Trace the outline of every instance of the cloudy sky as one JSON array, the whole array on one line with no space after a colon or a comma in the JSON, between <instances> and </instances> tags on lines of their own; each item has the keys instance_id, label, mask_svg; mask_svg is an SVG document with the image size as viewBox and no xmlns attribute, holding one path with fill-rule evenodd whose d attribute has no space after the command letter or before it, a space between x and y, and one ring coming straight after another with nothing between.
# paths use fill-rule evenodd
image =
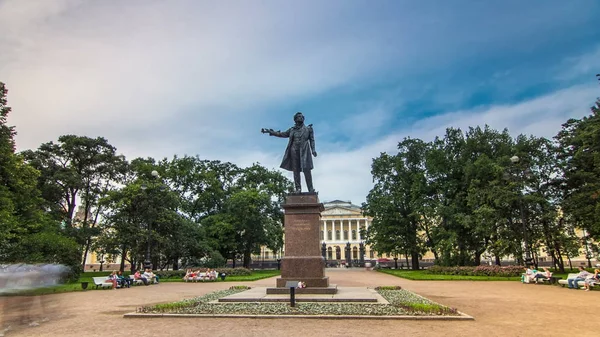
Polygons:
<instances>
[{"instance_id":1,"label":"cloudy sky","mask_svg":"<svg viewBox=\"0 0 600 337\"><path fill-rule=\"evenodd\" d=\"M370 164L381 152L394 152L398 142L408 136L429 140L444 133L446 126L465 127L486 124L498 129L507 128L515 135L523 133L552 137L569 117L583 117L600 92L595 74L600 72L600 0L519 0L389 1L332 0L328 1L254 0L227 1L173 0L88 1L84 0L0 0L0 78L9 88L9 104L14 109L8 121L18 129L17 144L19 150L35 148L64 134L105 137L130 159L140 156L160 158L184 154L229 161L245 167L256 161L270 168L278 168L287 141L259 133L261 127L285 130L293 124L293 113L303 111L307 122L314 125L318 155L313 173L321 200L344 199L360 205L371 187Z\"/></svg>"}]
</instances>

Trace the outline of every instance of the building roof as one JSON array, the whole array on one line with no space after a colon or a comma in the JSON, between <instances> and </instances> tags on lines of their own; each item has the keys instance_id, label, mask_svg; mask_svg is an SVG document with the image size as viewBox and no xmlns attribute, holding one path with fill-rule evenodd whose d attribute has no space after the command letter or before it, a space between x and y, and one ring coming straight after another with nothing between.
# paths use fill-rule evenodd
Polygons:
<instances>
[{"instance_id":1,"label":"building roof","mask_svg":"<svg viewBox=\"0 0 600 337\"><path fill-rule=\"evenodd\" d=\"M333 200L334 201L324 202L323 204L326 209L329 208L341 207L345 208L361 210L361 206L352 204L351 201Z\"/></svg>"}]
</instances>

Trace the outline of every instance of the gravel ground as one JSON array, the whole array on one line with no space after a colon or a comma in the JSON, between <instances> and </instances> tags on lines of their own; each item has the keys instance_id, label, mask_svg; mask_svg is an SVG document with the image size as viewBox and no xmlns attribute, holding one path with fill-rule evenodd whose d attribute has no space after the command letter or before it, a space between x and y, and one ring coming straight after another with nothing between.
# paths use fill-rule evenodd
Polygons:
<instances>
[{"instance_id":1,"label":"gravel ground","mask_svg":"<svg viewBox=\"0 0 600 337\"><path fill-rule=\"evenodd\" d=\"M597 325L600 308L600 291L587 292L546 285L523 284L519 282L457 281L411 281L376 272L359 269L327 269L331 284L342 286L360 286L397 285L445 305L453 307L474 317L476 321L425 321L363 320L357 321L322 319L226 319L204 318L200 319L184 318L126 319L121 316L125 313L133 312L137 306L158 303L169 302L197 296L238 284L261 286L274 286L275 278L253 282L193 283L164 283L147 287L140 286L129 289L92 291L51 295L34 298L2 298L0 305L3 320L12 324L13 328L5 336L102 336L118 334L133 335L140 332L147 336L174 336L195 335L216 337L221 336L362 336L527 336L564 336L575 334L579 336L598 336L598 331L591 327ZM40 305L49 320L32 327L21 321L21 314L25 312L34 317L40 317Z\"/></svg>"}]
</instances>

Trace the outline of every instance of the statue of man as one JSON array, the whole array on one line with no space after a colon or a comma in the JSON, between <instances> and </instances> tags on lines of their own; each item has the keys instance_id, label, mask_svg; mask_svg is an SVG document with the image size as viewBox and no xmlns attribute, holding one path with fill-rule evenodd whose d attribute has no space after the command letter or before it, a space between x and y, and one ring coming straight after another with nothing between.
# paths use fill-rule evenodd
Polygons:
<instances>
[{"instance_id":1,"label":"statue of man","mask_svg":"<svg viewBox=\"0 0 600 337\"><path fill-rule=\"evenodd\" d=\"M314 133L312 128L312 124L307 126L304 125L304 117L301 112L297 112L294 116L295 125L284 132L276 131L272 129L262 129L261 133L268 133L269 135L284 138L289 138L288 144L280 167L293 172L295 190L296 194L301 192L301 187L300 172L304 172L305 179L309 193L314 191L311 172L313 168L313 163L312 156L318 156L315 148Z\"/></svg>"}]
</instances>

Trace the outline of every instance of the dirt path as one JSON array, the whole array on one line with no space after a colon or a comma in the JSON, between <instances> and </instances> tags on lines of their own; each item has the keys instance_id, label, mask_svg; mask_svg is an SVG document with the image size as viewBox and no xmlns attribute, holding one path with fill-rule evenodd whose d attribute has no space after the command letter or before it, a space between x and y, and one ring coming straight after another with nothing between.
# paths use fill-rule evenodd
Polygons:
<instances>
[{"instance_id":1,"label":"dirt path","mask_svg":"<svg viewBox=\"0 0 600 337\"><path fill-rule=\"evenodd\" d=\"M164 283L154 286L117 290L92 291L43 296L43 302L50 317L49 321L35 327L22 326L15 331L8 332L5 336L105 336L111 334L132 334L136 332L151 336L287 336L446 336L565 336L573 334L580 336L597 336L598 313L600 309L600 291L587 292L543 285L525 285L518 282L430 281L411 281L372 271L357 270L327 269L331 284L342 286L359 286L398 285L443 304L450 306L475 317L475 321L396 321L368 320L360 321L313 319L123 319L122 314L134 311L137 306L153 303L166 302L193 297L238 284L274 286L275 278L245 283ZM10 314L4 318L12 319Z\"/></svg>"}]
</instances>

